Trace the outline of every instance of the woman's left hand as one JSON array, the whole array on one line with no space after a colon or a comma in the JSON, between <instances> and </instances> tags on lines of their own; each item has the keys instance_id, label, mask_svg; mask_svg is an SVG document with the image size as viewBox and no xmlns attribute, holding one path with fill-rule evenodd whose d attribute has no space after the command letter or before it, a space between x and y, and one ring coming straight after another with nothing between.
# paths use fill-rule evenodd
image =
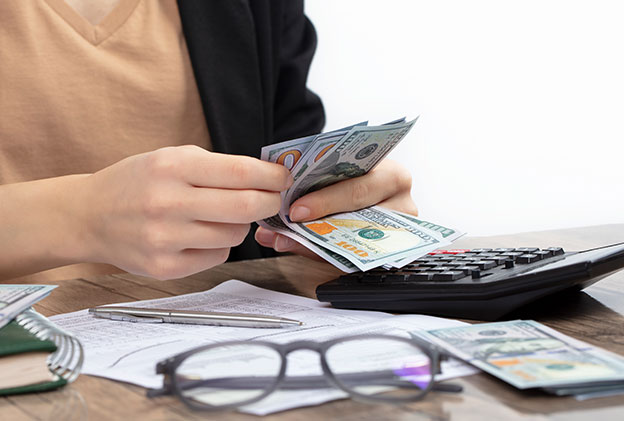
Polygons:
<instances>
[{"instance_id":1,"label":"woman's left hand","mask_svg":"<svg viewBox=\"0 0 624 421\"><path fill-rule=\"evenodd\" d=\"M306 195L296 200L290 207L290 217L293 222L304 222L314 220L332 214L357 210L374 205L378 205L410 214L418 215L418 210L411 197L412 178L408 170L397 162L386 159L366 175L342 181ZM258 243L266 247L271 247L280 252L290 252L318 259L320 258L303 246L289 238L266 229L259 226L255 234L255 238Z\"/></svg>"}]
</instances>

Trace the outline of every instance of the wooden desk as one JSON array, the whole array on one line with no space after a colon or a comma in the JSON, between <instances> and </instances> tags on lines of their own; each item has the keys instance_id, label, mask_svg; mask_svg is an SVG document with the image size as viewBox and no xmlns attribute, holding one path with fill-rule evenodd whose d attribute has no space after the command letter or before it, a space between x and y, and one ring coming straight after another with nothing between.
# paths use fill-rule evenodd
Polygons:
<instances>
[{"instance_id":1,"label":"wooden desk","mask_svg":"<svg viewBox=\"0 0 624 421\"><path fill-rule=\"evenodd\" d=\"M580 402L572 398L555 397L536 392L521 392L483 373L455 380L465 387L464 392L456 395L433 393L423 401L401 407L363 404L347 400L336 401L315 407L302 408L265 417L270 420L331 419L360 420L400 419L405 420L530 420L624 420L624 397L601 398ZM161 281L125 274L62 281L52 295L35 307L46 316L109 303L164 297L206 290L223 281L234 278L267 288L312 297L316 286L335 277L340 273L326 264L313 262L296 256L284 257L226 264L181 280ZM160 419L173 420L216 419L250 420L258 417L236 413L218 414L191 412L173 397L147 399L142 388L84 375L70 386L54 392L8 397L0 400L0 420L71 420ZM516 313L513 317L537 320L566 334L624 355L624 272L620 272L581 292L547 298ZM577 250L624 241L624 228L624 224L491 237L461 239L455 244L456 248L527 246L561 246L570 250Z\"/></svg>"}]
</instances>

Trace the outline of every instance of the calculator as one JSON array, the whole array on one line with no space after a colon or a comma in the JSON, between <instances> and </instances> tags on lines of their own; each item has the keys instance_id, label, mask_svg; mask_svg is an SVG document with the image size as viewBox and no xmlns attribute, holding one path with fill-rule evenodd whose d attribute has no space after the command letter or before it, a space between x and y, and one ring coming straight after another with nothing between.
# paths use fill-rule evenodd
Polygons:
<instances>
[{"instance_id":1,"label":"calculator","mask_svg":"<svg viewBox=\"0 0 624 421\"><path fill-rule=\"evenodd\" d=\"M624 242L578 252L567 252L561 247L484 248L434 251L399 269L388 270L379 268L364 272L346 274L317 287L316 294L320 301L328 302L336 308L378 310L400 313L414 313L480 320L496 320L515 309L545 296L567 289L582 289L624 268Z\"/></svg>"}]
</instances>

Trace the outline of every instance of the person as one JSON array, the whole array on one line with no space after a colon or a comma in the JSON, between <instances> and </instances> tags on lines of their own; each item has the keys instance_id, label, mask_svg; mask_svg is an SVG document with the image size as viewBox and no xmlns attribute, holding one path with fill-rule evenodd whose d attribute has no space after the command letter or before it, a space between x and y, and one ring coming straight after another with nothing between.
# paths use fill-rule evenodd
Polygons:
<instances>
[{"instance_id":1,"label":"person","mask_svg":"<svg viewBox=\"0 0 624 421\"><path fill-rule=\"evenodd\" d=\"M35 2L0 1L0 280L26 276L31 280L53 280L122 270L159 279L180 278L230 260L271 256L276 252L308 253L292 240L260 228L250 233L250 223L275 214L280 206L280 192L288 188L293 178L284 167L256 159L263 145L320 132L325 122L321 100L305 86L316 43L315 30L304 14L302 1L286 0L178 0L44 0ZM291 205L291 219L305 221L378 203L405 212L417 213L410 195L411 179L409 172L395 163L383 162L367 175L344 181L302 197Z\"/></svg>"}]
</instances>

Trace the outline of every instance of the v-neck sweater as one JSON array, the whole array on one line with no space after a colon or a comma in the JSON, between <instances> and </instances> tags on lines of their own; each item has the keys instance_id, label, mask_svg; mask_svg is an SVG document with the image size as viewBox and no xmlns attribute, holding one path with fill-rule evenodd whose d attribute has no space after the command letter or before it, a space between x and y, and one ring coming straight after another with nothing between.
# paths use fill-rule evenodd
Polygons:
<instances>
[{"instance_id":1,"label":"v-neck sweater","mask_svg":"<svg viewBox=\"0 0 624 421\"><path fill-rule=\"evenodd\" d=\"M62 0L29 1L0 1L0 184L12 183L76 173L92 173L128 156L171 145L194 144L209 148L210 140L180 21L176 2L172 0L121 0L98 25L92 25Z\"/></svg>"},{"instance_id":2,"label":"v-neck sweater","mask_svg":"<svg viewBox=\"0 0 624 421\"><path fill-rule=\"evenodd\" d=\"M72 174L93 173L126 157L166 146L194 144L210 149L210 139L175 0L121 0L98 25L93 25L62 0L0 1L0 185ZM44 276L28 277L39 279L56 279L111 270L102 266L82 265L79 271L54 270Z\"/></svg>"}]
</instances>

